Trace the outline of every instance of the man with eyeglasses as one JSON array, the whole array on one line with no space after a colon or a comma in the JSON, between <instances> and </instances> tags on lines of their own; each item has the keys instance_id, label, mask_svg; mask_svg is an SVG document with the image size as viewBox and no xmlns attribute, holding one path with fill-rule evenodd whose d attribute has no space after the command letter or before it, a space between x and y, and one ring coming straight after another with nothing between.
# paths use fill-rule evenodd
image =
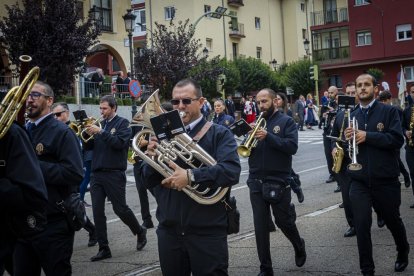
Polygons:
<instances>
[{"instance_id":1,"label":"man with eyeglasses","mask_svg":"<svg viewBox=\"0 0 414 276\"><path fill-rule=\"evenodd\" d=\"M107 236L107 232L105 210L105 202L106 196L111 201L114 212L130 229L133 234L137 236L136 250L141 251L147 243L146 235L147 231L146 227L140 225L137 219L132 211L126 203L126 177L125 173L127 166L127 161L129 144L129 140L131 136L131 130L128 120L117 115L117 104L115 98L111 95L107 95L100 98L101 127L94 124L87 127L86 131L94 137L94 150L92 162L91 186L92 206L99 247L98 253L90 259L92 262L98 261L112 257Z\"/></svg>"},{"instance_id":2,"label":"man with eyeglasses","mask_svg":"<svg viewBox=\"0 0 414 276\"><path fill-rule=\"evenodd\" d=\"M79 144L76 135L65 124L55 119L50 111L54 98L53 90L49 85L41 81L37 81L27 99L26 104L29 121L26 127L31 138L32 145L38 158L48 192L47 221L46 229L40 234L30 239L19 239L14 252L15 268L15 275L40 275L42 267L46 275L70 275L72 271L70 262L73 250L74 236L74 231L68 223L66 214L59 203L66 199L72 191L77 191L78 185L83 177L82 161Z\"/></svg>"},{"instance_id":3,"label":"man with eyeglasses","mask_svg":"<svg viewBox=\"0 0 414 276\"><path fill-rule=\"evenodd\" d=\"M83 165L85 174L83 179L79 187L80 194L80 198L86 208L91 206L84 201L85 192L90 181L90 176L91 164L93 148L93 142L89 141L88 143L84 143L81 139L78 138L81 146L81 154L83 158ZM69 106L64 102L60 102L52 105L52 112L56 119L64 123L69 126L71 122L69 116ZM86 217L86 223L84 228L89 234L88 247L95 246L97 242L94 224L90 221L89 217Z\"/></svg>"},{"instance_id":4,"label":"man with eyeglasses","mask_svg":"<svg viewBox=\"0 0 414 276\"><path fill-rule=\"evenodd\" d=\"M159 173L147 164L143 165L142 172L148 188L153 188L155 197L157 198L158 208L156 213L159 224L157 231L159 256L161 268L163 275L209 275L227 275L228 270L227 219L226 208L223 202L207 205L199 204L182 191L189 183L196 183L210 188L229 187L238 183L241 170L239 159L236 151L237 145L233 135L230 130L220 125L212 124L197 144L216 160L217 164L212 166L191 169L188 165L178 160L176 165L170 165L174 172L170 177L165 178ZM175 110L184 113L182 120L189 136L193 138L208 124L200 111L205 99L202 95L201 86L192 79L185 79L178 82L173 88L171 104ZM147 152L149 156L155 156L155 149L158 144L154 138L148 143Z\"/></svg>"}]
</instances>

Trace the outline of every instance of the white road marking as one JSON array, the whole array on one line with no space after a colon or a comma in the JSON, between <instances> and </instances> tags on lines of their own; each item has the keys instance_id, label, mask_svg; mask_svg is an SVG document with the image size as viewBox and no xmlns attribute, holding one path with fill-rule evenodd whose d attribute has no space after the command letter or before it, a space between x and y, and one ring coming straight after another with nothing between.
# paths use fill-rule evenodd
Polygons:
<instances>
[{"instance_id":1,"label":"white road marking","mask_svg":"<svg viewBox=\"0 0 414 276\"><path fill-rule=\"evenodd\" d=\"M322 209L306 215L303 216L305 217L314 217L330 211L338 208L340 204L335 204L335 205L327 207Z\"/></svg>"}]
</instances>

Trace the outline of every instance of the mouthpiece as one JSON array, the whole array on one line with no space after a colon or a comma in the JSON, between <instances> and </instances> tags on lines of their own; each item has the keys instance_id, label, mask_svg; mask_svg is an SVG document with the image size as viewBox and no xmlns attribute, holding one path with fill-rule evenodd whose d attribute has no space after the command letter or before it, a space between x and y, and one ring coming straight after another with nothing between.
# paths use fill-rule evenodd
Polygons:
<instances>
[{"instance_id":1,"label":"mouthpiece","mask_svg":"<svg viewBox=\"0 0 414 276\"><path fill-rule=\"evenodd\" d=\"M179 114L181 118L185 116L185 112L181 111L180 113L179 111Z\"/></svg>"}]
</instances>

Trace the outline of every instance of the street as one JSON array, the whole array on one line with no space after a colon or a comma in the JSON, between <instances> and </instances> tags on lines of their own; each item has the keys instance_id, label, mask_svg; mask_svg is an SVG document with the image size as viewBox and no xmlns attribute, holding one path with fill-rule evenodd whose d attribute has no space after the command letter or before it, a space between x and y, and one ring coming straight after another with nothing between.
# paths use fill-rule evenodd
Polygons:
<instances>
[{"instance_id":1,"label":"street","mask_svg":"<svg viewBox=\"0 0 414 276\"><path fill-rule=\"evenodd\" d=\"M299 150L294 157L293 168L300 176L306 201L300 204L297 200L296 194L292 193L292 201L296 206L298 230L306 242L307 261L303 267L299 268L295 266L293 247L279 229L271 234L271 252L275 275L360 275L356 237L344 238L343 234L348 229L343 210L337 207L342 202L340 193L333 193L337 183L324 183L329 176L323 151L322 130L315 129L299 132ZM90 262L89 259L98 252L98 246L87 248L88 234L84 229L76 233L73 257L72 256L73 275L161 275L158 259L156 229L150 229L147 234L148 242L145 248L139 252L135 250L136 238L114 213L111 204L107 202L106 209L109 245L112 252L112 258L97 262ZM248 176L247 159L241 159L242 171L239 184L232 187L232 195L236 195L238 208L241 214L241 228L239 234L229 236L229 275L257 275L259 271L259 262L256 249L252 213L246 181ZM372 237L376 275L394 275L394 264L397 252L391 235L387 228L378 228L375 214L373 214ZM413 247L414 219L414 209L408 208L414 201L411 187L407 188L402 184L402 203L400 209L402 218L405 224L409 241ZM140 205L133 175L130 167L127 172L127 202L142 224ZM413 252L410 256L410 262L406 270L398 275L414 275L414 259ZM149 193L151 214L155 225L158 225L155 216L156 204L155 200ZM85 199L88 203L92 203L88 192ZM87 208L88 215L92 218L92 208Z\"/></svg>"}]
</instances>

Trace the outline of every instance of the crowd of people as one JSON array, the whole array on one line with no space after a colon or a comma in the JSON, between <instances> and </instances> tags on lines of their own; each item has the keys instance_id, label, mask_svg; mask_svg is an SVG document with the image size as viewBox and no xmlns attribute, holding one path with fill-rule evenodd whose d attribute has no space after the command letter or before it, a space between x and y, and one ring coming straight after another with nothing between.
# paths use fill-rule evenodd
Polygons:
<instances>
[{"instance_id":1,"label":"crowd of people","mask_svg":"<svg viewBox=\"0 0 414 276\"><path fill-rule=\"evenodd\" d=\"M257 140L248 157L249 170L247 182L252 210L258 258L260 263L259 275L274 275L270 250L270 233L273 220L292 245L296 267L303 267L307 259L305 241L296 224L296 213L290 191L295 193L300 203L305 201L299 178L292 168L292 157L298 150L298 132L318 126L323 129L323 141L329 176L327 183L336 181L342 194L345 217L349 226L343 236L357 238L360 268L363 275L375 275L371 238L372 208L391 232L396 245L397 257L394 266L396 272L404 271L408 264L409 245L404 224L400 216L401 192L399 177L401 171L408 188L414 173L414 164L412 135L414 122L413 107L409 106L402 112L389 104L390 92L378 92L378 83L372 75L362 74L352 83L347 84L345 93L339 92L337 87L330 86L318 107L311 94L299 96L292 111L285 95L266 88L236 105L232 97L214 100L214 110L203 94L200 85L192 79L183 79L173 87L170 103L163 104L164 110L179 110L185 130L184 134L197 141L197 145L209 156L214 156L214 162L206 166L192 166L183 160L168 163L170 170L162 171L149 162L135 156L134 174L141 204L142 225L126 203L126 170L130 140L139 130L131 129L129 121L117 115L117 102L111 94L101 97L99 106L101 117L94 122L84 126L84 131L93 138L87 141L73 131L69 117L69 106L65 103L54 103L54 92L47 83L37 81L27 99L27 122L24 130L13 124L5 137L0 140L0 157L5 160L6 168L1 167L0 203L1 207L0 217L7 221L12 217L23 223L18 233L15 227L2 227L0 239L0 275L5 268L11 275L40 275L42 269L46 275L70 275L75 230L68 221L67 211L61 206L70 194L80 192L80 199L87 207L84 197L89 181L94 224L86 216L84 228L89 232L88 246L99 245L97 254L89 259L93 262L111 258L105 212L105 200L110 200L114 212L136 237L136 250L141 251L147 243L147 229L155 227L149 209L147 189L157 199L157 231L159 260L163 275L227 275L229 260L227 239L228 227L227 201L230 197L231 187L239 182L241 167L237 151L238 145L229 127L236 121L236 106L245 120L256 131L247 133L246 137ZM226 191L224 198L216 202L200 203L188 194L188 185ZM161 155L163 142L152 136L141 141L139 146L152 161ZM343 107L338 106L338 98L343 94L354 97L357 105ZM407 173L399 157L405 136L406 142L406 159L409 169ZM339 150L344 150L343 160L339 171L332 171ZM255 126L255 120L259 117L267 123L265 128ZM414 98L414 85L409 91ZM29 172L22 176L20 169Z\"/></svg>"}]
</instances>

